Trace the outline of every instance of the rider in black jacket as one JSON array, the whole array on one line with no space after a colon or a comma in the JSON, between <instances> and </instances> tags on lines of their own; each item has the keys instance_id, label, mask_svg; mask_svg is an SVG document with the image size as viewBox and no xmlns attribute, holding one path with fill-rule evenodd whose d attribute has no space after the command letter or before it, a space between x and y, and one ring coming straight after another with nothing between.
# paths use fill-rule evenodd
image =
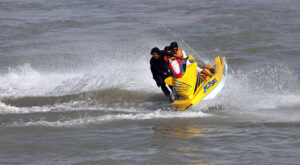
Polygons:
<instances>
[{"instance_id":1,"label":"rider in black jacket","mask_svg":"<svg viewBox=\"0 0 300 165\"><path fill-rule=\"evenodd\" d=\"M170 75L171 75L169 71L168 63L165 59L165 56L169 56L172 57L173 55L173 54L163 50L160 50L156 47L151 50L151 55L153 56L150 61L151 68L150 66L150 68L153 75L153 79L155 80L158 87L162 87L161 88L164 93L169 99L169 101L172 101L170 94L170 92L166 86L165 82L163 81Z\"/></svg>"}]
</instances>

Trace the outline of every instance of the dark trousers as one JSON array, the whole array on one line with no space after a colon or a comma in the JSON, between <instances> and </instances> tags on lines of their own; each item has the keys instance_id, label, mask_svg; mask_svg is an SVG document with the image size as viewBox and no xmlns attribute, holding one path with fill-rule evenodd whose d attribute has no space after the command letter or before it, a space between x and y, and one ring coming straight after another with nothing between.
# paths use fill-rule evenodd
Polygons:
<instances>
[{"instance_id":1,"label":"dark trousers","mask_svg":"<svg viewBox=\"0 0 300 165\"><path fill-rule=\"evenodd\" d=\"M166 96L169 96L170 94L170 92L168 88L167 89L165 82L162 86L161 84L161 88L163 92ZM172 88L170 85L169 87L172 89Z\"/></svg>"},{"instance_id":2,"label":"dark trousers","mask_svg":"<svg viewBox=\"0 0 300 165\"><path fill-rule=\"evenodd\" d=\"M169 96L170 94L170 92L166 85L164 81L166 77L164 76L158 75L154 75L153 77L156 82L158 87L161 87L162 90L165 95L165 96ZM172 91L172 88L173 87L169 86L171 89Z\"/></svg>"}]
</instances>

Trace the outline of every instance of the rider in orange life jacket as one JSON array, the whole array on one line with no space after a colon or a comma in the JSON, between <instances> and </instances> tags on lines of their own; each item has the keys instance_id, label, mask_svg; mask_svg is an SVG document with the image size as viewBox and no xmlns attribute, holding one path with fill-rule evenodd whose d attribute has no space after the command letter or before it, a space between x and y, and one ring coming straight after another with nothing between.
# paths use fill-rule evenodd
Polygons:
<instances>
[{"instance_id":1,"label":"rider in orange life jacket","mask_svg":"<svg viewBox=\"0 0 300 165\"><path fill-rule=\"evenodd\" d=\"M187 59L187 56L185 52L179 48L177 42L172 42L169 47L170 51L174 54L173 60L175 56L176 57L186 61L187 63L187 65L189 65L194 62L195 62L194 60L192 61ZM202 68L208 69L212 72L210 73L215 73L215 70L209 66L205 65L206 64L201 61L197 61L198 65L197 72L200 73L201 73L207 76L212 77L212 75L211 75L206 71Z\"/></svg>"}]
</instances>

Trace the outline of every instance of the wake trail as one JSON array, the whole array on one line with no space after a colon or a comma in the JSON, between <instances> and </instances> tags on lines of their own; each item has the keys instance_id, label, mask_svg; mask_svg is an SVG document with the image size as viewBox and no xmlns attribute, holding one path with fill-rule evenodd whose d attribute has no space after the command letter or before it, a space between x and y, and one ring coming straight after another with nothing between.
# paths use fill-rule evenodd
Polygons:
<instances>
[{"instance_id":1,"label":"wake trail","mask_svg":"<svg viewBox=\"0 0 300 165\"><path fill-rule=\"evenodd\" d=\"M195 112L191 111L187 112L171 112L156 110L158 111L141 113L129 114L117 114L113 115L113 114L94 117L86 117L68 120L60 121L53 121L39 120L41 121L15 122L2 124L3 126L10 127L29 127L36 126L57 127L84 127L90 125L94 125L106 123L110 122L125 121L132 121L149 120L168 119L189 118L199 118L211 116L208 114L206 114L202 112Z\"/></svg>"}]
</instances>

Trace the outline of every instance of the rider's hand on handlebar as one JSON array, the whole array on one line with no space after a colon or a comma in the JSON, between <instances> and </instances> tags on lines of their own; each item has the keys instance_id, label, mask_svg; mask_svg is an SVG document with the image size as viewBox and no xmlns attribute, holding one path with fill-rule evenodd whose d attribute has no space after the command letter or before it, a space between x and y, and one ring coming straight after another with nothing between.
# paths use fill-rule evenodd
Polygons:
<instances>
[{"instance_id":1,"label":"rider's hand on handlebar","mask_svg":"<svg viewBox=\"0 0 300 165\"><path fill-rule=\"evenodd\" d=\"M171 76L171 73L164 72L164 75L167 76Z\"/></svg>"}]
</instances>

